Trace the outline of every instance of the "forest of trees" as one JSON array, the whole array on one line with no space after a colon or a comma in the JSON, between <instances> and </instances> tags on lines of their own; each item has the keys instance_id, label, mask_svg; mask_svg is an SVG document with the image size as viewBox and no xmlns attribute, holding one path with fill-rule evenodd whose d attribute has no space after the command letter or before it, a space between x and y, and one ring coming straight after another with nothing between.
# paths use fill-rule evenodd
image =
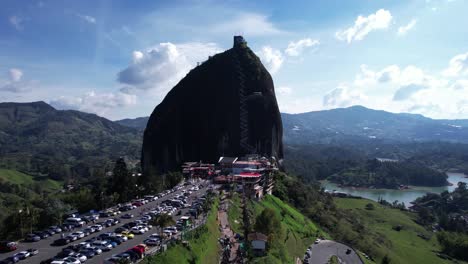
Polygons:
<instances>
[{"instance_id":1,"label":"forest of trees","mask_svg":"<svg viewBox=\"0 0 468 264\"><path fill-rule=\"evenodd\" d=\"M420 222L429 226L435 224L440 229L444 232L438 232L438 239L443 249L443 252L451 256L468 261L468 191L466 183L460 182L457 187L453 192L446 191L440 194L428 194L415 200L413 208L418 212Z\"/></svg>"},{"instance_id":2,"label":"forest of trees","mask_svg":"<svg viewBox=\"0 0 468 264\"><path fill-rule=\"evenodd\" d=\"M406 161L400 162L382 162L376 159L372 159L358 166L346 169L329 177L328 179L333 182L346 186L383 188L397 188L401 185L432 186L443 186L448 184L446 174L424 166L419 164Z\"/></svg>"},{"instance_id":3,"label":"forest of trees","mask_svg":"<svg viewBox=\"0 0 468 264\"><path fill-rule=\"evenodd\" d=\"M181 173L177 172L172 172L164 177L170 179L166 181L164 186L139 185L134 169L129 169L124 159L120 158L115 161L111 176L106 175L105 170L96 170L92 179L86 180L74 185L74 189L63 192L59 191L51 192L34 185L28 186L0 182L0 197L4 206L9 210L2 211L0 226L0 236L5 239L17 239L30 232L35 230L39 230L55 224L61 224L66 214L71 211L77 211L84 213L93 210L99 210L107 208L121 202L125 202L137 197L163 189L171 188L181 181L183 177Z\"/></svg>"}]
</instances>

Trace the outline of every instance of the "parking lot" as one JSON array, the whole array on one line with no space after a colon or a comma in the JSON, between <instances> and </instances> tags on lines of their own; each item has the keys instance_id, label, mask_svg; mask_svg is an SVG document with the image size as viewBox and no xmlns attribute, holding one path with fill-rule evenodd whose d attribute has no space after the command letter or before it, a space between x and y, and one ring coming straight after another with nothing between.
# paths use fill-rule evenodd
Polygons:
<instances>
[{"instance_id":1,"label":"parking lot","mask_svg":"<svg viewBox=\"0 0 468 264\"><path fill-rule=\"evenodd\" d=\"M19 242L17 250L12 252L0 254L0 259L5 259L19 252L32 248L37 249L39 252L35 255L20 261L20 263L31 264L40 262L54 257L65 248L72 244L77 244L109 232L113 232L117 228L141 218L140 217L161 205L163 201L170 200L194 187L193 185L179 186L180 189L165 195L154 201L149 202L131 210L123 212L115 216L103 217L99 218L97 222L102 223L109 219L117 219L121 222L112 226L106 227L81 239L74 241L67 245L61 246L54 246L53 242L62 237L59 233L36 242ZM156 227L153 227L143 234L135 234L133 238L121 243L114 248L108 251L104 251L99 255L97 255L87 260L86 263L103 263L107 259L126 250L144 242L151 234L155 233L159 234L160 230ZM205 194L207 189L207 184L205 181L199 190L195 190L187 196L186 201L189 206L199 197ZM175 221L179 220L182 216L189 214L189 208L181 208L172 213L173 217ZM88 225L81 228L77 228L70 232L66 232L66 234L82 230L95 224L90 222ZM128 219L120 217L125 214L131 214L135 217Z\"/></svg>"}]
</instances>

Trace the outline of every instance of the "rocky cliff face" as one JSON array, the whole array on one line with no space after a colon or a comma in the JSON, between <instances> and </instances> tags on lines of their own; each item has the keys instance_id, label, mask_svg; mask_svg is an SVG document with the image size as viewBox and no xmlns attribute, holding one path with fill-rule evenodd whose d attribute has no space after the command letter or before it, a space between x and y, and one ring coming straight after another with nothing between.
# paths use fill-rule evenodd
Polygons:
<instances>
[{"instance_id":1,"label":"rocky cliff face","mask_svg":"<svg viewBox=\"0 0 468 264\"><path fill-rule=\"evenodd\" d=\"M164 99L154 110L149 119L144 135L142 154L143 173L145 177L150 177L158 173L180 169L180 164L185 161L193 161L216 162L220 156L239 156L255 153L269 157L273 156L281 160L283 156L282 135L282 122L275 95L272 78L259 59L247 46L241 37L235 37L233 48L212 57L189 72L167 95Z\"/></svg>"}]
</instances>

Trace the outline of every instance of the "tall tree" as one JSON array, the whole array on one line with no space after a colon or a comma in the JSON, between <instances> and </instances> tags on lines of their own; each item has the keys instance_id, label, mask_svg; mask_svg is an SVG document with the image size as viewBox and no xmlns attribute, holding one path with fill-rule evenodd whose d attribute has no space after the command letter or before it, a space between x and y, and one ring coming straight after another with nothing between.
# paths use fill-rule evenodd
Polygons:
<instances>
[{"instance_id":1,"label":"tall tree","mask_svg":"<svg viewBox=\"0 0 468 264\"><path fill-rule=\"evenodd\" d=\"M125 202L131 199L135 193L136 187L136 181L129 172L125 160L121 156L116 162L115 166L113 170L113 176L111 180L111 187L110 189L111 193L118 193L119 195L118 202Z\"/></svg>"},{"instance_id":2,"label":"tall tree","mask_svg":"<svg viewBox=\"0 0 468 264\"><path fill-rule=\"evenodd\" d=\"M281 230L281 222L278 215L276 214L274 210L269 208L265 208L261 213L261 214L257 216L254 229L257 231L269 236L279 233Z\"/></svg>"}]
</instances>

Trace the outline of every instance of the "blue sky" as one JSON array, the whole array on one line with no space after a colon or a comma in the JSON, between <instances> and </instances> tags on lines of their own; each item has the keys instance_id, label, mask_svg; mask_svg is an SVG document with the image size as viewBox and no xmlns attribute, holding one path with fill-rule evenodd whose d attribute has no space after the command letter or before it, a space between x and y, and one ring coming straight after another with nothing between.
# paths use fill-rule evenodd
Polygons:
<instances>
[{"instance_id":1,"label":"blue sky","mask_svg":"<svg viewBox=\"0 0 468 264\"><path fill-rule=\"evenodd\" d=\"M281 111L294 113L348 106L359 104L372 108L390 111L419 113L435 118L468 118L468 15L468 1L462 0L377 0L272 1L38 1L25 1L3 0L0 5L0 101L24 102L42 100L59 109L74 109L95 113L113 119L149 115L164 96L197 62L231 47L233 34L242 34L272 74Z\"/></svg>"}]
</instances>

